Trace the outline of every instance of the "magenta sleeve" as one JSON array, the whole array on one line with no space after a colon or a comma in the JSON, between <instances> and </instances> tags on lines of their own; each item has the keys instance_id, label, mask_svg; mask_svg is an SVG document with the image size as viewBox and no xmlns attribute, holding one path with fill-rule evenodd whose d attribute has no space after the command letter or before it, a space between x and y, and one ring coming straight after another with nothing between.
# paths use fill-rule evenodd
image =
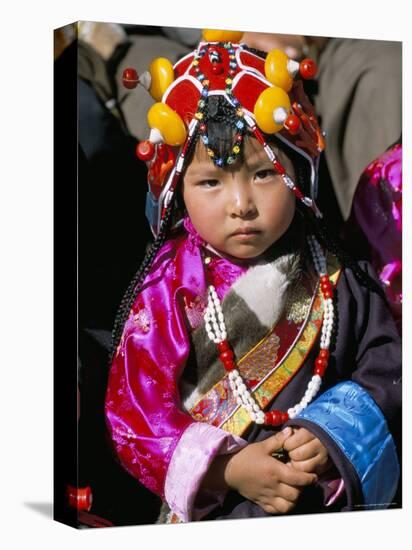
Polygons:
<instances>
[{"instance_id":1,"label":"magenta sleeve","mask_svg":"<svg viewBox=\"0 0 412 550\"><path fill-rule=\"evenodd\" d=\"M195 494L206 469L216 454L240 447L238 439L215 427L198 424L181 406L178 383L188 357L190 348L189 327L184 304L205 293L205 280L199 249L183 236L167 242L159 252L141 291L132 308L110 370L105 405L106 422L117 455L124 468L150 490L165 499L185 517L189 516ZM202 459L190 469L187 462L188 440L193 454Z\"/></svg>"}]
</instances>

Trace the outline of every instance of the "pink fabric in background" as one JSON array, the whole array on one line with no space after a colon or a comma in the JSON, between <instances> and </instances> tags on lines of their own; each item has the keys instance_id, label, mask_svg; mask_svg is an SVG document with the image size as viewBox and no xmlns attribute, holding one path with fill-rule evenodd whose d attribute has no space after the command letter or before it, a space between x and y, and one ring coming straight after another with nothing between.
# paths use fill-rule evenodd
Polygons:
<instances>
[{"instance_id":1,"label":"pink fabric in background","mask_svg":"<svg viewBox=\"0 0 412 550\"><path fill-rule=\"evenodd\" d=\"M386 293L399 328L401 323L402 285L402 145L398 142L366 167L361 177L355 194L349 223L357 223L362 230L371 248L372 256L372 263L386 289Z\"/></svg>"}]
</instances>

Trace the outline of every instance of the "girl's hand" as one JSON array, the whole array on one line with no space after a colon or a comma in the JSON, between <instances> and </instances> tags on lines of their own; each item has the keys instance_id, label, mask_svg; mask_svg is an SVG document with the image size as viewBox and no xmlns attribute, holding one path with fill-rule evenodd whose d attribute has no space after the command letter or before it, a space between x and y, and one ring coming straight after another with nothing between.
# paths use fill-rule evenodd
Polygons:
<instances>
[{"instance_id":1,"label":"girl's hand","mask_svg":"<svg viewBox=\"0 0 412 550\"><path fill-rule=\"evenodd\" d=\"M263 441L250 444L234 455L227 461L225 469L225 481L229 487L236 490L245 497L259 505L266 513L287 513L295 507L303 487L316 483L317 476L312 473L308 473L294 469L290 464L287 465L273 458L272 453L283 446L289 435L293 433L289 428Z\"/></svg>"},{"instance_id":2,"label":"girl's hand","mask_svg":"<svg viewBox=\"0 0 412 550\"><path fill-rule=\"evenodd\" d=\"M283 446L288 452L293 468L302 472L321 474L330 468L332 464L325 446L311 432L304 428L294 428L294 433L285 442Z\"/></svg>"}]
</instances>

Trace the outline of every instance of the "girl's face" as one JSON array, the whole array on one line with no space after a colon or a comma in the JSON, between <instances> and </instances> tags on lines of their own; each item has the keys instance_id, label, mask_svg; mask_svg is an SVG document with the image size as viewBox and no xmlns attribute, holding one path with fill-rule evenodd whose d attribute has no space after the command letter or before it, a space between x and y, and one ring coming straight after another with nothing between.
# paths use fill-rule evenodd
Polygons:
<instances>
[{"instance_id":1,"label":"girl's face","mask_svg":"<svg viewBox=\"0 0 412 550\"><path fill-rule=\"evenodd\" d=\"M255 138L249 137L244 144L244 160L242 164L238 161L232 166L221 168L215 166L209 157L202 143L198 141L193 159L186 171L183 183L183 196L186 208L193 225L203 239L224 255L242 259L254 258L260 255L286 232L294 216L295 208L295 197L285 184L281 176L277 173L262 147ZM291 161L281 152L276 153L290 177L295 178Z\"/></svg>"}]
</instances>

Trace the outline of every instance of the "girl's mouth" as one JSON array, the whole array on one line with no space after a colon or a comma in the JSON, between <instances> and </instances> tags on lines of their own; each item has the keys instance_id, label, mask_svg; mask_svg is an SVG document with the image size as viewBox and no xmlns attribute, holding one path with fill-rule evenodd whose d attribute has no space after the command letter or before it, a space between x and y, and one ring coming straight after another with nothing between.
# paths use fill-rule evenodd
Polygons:
<instances>
[{"instance_id":1,"label":"girl's mouth","mask_svg":"<svg viewBox=\"0 0 412 550\"><path fill-rule=\"evenodd\" d=\"M231 234L231 236L244 235L248 235L260 233L261 232L257 229L252 227L244 227L238 229Z\"/></svg>"},{"instance_id":2,"label":"girl's mouth","mask_svg":"<svg viewBox=\"0 0 412 550\"><path fill-rule=\"evenodd\" d=\"M231 236L236 238L238 240L245 241L254 239L260 232L259 230L252 228L241 228L234 232Z\"/></svg>"}]
</instances>

